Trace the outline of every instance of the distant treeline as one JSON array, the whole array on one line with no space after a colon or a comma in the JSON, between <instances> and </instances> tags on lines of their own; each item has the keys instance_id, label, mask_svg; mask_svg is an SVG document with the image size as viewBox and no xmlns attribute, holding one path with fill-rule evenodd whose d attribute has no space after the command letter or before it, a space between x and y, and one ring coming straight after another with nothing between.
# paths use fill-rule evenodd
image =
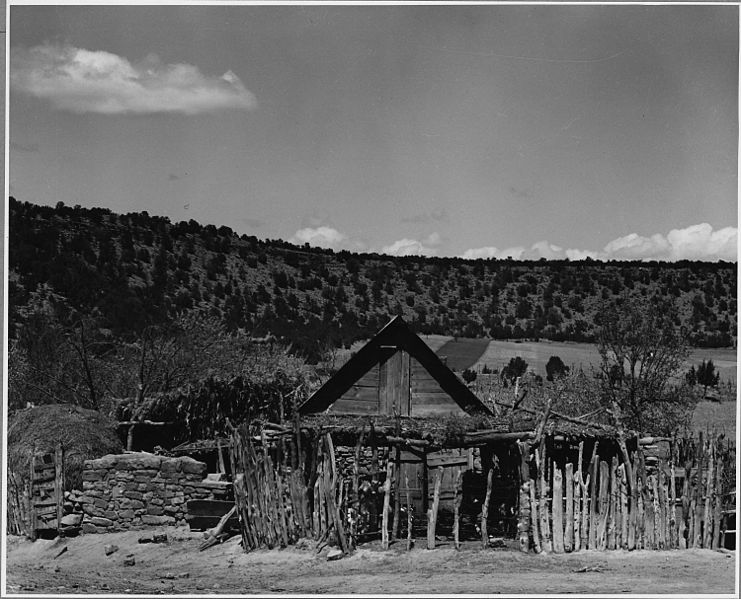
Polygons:
<instances>
[{"instance_id":1,"label":"distant treeline","mask_svg":"<svg viewBox=\"0 0 741 599\"><path fill-rule=\"evenodd\" d=\"M625 293L676 300L678 325L686 326L696 347L733 346L737 323L737 264L700 262L559 261L471 260L436 257L398 257L327 250L237 234L227 226L201 225L194 220L173 223L168 219L143 212L120 215L105 209L64 206L48 207L10 199L9 329L11 338L33 291L46 284L79 312L96 314L99 322L114 336L131 339L149 325L163 323L182 311L202 306L232 330L241 329L257 337L271 335L290 343L294 351L314 361L328 348L346 345L375 333L392 315L401 314L420 333L503 339L540 339L593 342L602 302Z\"/></svg>"}]
</instances>

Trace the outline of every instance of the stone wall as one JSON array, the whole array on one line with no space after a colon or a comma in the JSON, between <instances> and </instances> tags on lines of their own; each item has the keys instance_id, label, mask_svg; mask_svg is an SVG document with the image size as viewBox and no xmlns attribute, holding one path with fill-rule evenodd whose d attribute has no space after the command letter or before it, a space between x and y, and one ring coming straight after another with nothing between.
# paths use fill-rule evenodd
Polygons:
<instances>
[{"instance_id":1,"label":"stone wall","mask_svg":"<svg viewBox=\"0 0 741 599\"><path fill-rule=\"evenodd\" d=\"M186 502L193 499L213 499L213 493L203 481L206 471L206 465L189 457L172 458L145 453L132 453L117 455L109 455L98 459L86 461L84 465L82 494L75 497L75 507L82 510L82 533L110 532L154 526L185 524L187 512Z\"/></svg>"},{"instance_id":2,"label":"stone wall","mask_svg":"<svg viewBox=\"0 0 741 599\"><path fill-rule=\"evenodd\" d=\"M355 447L341 446L334 446L337 468L341 475L347 479L352 480L354 470L355 456ZM372 470L372 459L373 453L371 447L363 447L361 451L359 465L359 474L361 478L369 476ZM378 447L378 464L379 474L382 474L381 478L385 478L386 464L389 451L387 447Z\"/></svg>"}]
</instances>

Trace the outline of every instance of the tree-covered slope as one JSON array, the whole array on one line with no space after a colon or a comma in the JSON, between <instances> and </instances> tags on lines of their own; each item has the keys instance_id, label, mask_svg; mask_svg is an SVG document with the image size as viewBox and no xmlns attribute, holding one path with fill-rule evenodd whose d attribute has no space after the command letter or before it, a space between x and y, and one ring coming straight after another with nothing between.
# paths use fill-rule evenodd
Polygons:
<instances>
[{"instance_id":1,"label":"tree-covered slope","mask_svg":"<svg viewBox=\"0 0 741 599\"><path fill-rule=\"evenodd\" d=\"M678 323L690 329L692 343L698 346L726 346L734 344L737 318L735 264L694 262L662 263L563 261L464 260L459 258L403 257L338 252L235 234L228 226L202 225L194 221L176 223L144 212L119 215L105 209L40 206L10 198L9 294L11 339L34 291L44 286L65 299L73 309L92 315L115 337L133 337L150 324L162 323L180 311L202 306L232 329L242 329L258 337L270 334L290 342L294 350L314 360L324 349L372 335L394 314L402 314L418 332L503 339L532 338L593 341L602 301L624 293L675 298Z\"/></svg>"}]
</instances>

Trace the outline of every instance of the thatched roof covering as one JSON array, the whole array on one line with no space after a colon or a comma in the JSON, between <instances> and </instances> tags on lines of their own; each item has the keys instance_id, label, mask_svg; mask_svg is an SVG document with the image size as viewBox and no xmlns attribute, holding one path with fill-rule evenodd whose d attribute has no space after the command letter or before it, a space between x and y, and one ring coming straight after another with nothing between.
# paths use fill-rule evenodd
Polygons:
<instances>
[{"instance_id":1,"label":"thatched roof covering","mask_svg":"<svg viewBox=\"0 0 741 599\"><path fill-rule=\"evenodd\" d=\"M120 453L124 448L116 432L116 425L111 419L96 411L66 404L51 404L18 411L9 417L8 438L8 469L19 482L27 480L29 471L31 454L34 450L38 453L53 452L60 442L65 450L65 479L67 489L81 488L81 474L84 460L99 458L105 454Z\"/></svg>"}]
</instances>

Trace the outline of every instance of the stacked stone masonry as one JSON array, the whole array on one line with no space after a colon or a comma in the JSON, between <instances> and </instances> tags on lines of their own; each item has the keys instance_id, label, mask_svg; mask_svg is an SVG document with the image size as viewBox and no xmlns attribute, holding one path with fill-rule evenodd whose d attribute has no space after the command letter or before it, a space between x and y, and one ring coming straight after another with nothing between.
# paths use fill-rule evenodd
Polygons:
<instances>
[{"instance_id":1,"label":"stacked stone masonry","mask_svg":"<svg viewBox=\"0 0 741 599\"><path fill-rule=\"evenodd\" d=\"M206 472L206 465L189 457L170 458L146 453L116 454L85 462L83 474L83 493L78 499L83 511L82 533L112 532L130 529L141 529L149 526L186 524L187 502L194 499L213 499L213 491L202 483Z\"/></svg>"}]
</instances>

